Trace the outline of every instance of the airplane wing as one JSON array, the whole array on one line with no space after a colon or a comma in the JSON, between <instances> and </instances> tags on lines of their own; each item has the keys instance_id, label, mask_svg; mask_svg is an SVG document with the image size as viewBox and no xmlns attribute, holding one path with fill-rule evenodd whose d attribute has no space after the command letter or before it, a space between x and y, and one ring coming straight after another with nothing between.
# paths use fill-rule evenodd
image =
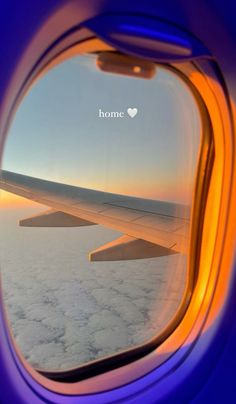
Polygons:
<instances>
[{"instance_id":1,"label":"airplane wing","mask_svg":"<svg viewBox=\"0 0 236 404\"><path fill-rule=\"evenodd\" d=\"M7 171L0 170L0 188L4 190L18 195L52 208L44 213L19 221L20 226L49 227L84 226L97 224L120 231L124 235L90 253L90 261L133 259L153 257L187 252L189 235L189 222L190 210L187 206L173 203L146 199L88 189L49 181Z\"/></svg>"}]
</instances>

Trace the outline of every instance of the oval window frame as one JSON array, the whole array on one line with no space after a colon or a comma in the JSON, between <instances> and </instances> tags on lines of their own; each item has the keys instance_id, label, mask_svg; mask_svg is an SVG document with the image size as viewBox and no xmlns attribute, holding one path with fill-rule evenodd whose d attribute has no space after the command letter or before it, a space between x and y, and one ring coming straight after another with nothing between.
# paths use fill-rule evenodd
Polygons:
<instances>
[{"instance_id":1,"label":"oval window frame","mask_svg":"<svg viewBox=\"0 0 236 404\"><path fill-rule=\"evenodd\" d=\"M196 262L200 263L200 247L202 239L202 232L199 231L199 222L203 229L204 216L210 183L214 156L214 150L213 135L214 129L212 125L213 109L210 105L215 95L212 91L210 95L210 86L204 87L207 83L205 71L210 68L209 64L188 62L183 64L165 66L176 72L190 87L198 104L204 126L204 134L201 149L197 179L195 187L195 195L191 225L191 247L199 257L196 261L194 254L190 254L191 265L195 266L194 276L191 280L192 288L190 294L188 291L188 307L196 283L196 276L198 268ZM14 102L8 120L8 125L17 107L32 84L53 65L57 63L58 58L64 58L67 52L76 47L76 53L78 50L78 46L82 46L83 50L87 52L87 44L91 52L91 45L95 46L93 51L113 49L95 38L91 38L76 45L71 45L67 48L63 50L47 54L47 58L43 58L33 70L26 80ZM41 375L28 364L19 352L11 337L11 343L14 347L13 354L17 353L17 357L33 378L51 390L58 392L69 394L75 394L75 392L87 392L91 393L91 387L93 392L101 391L108 388L105 380L99 387L93 380L93 388L87 380L73 384L73 390L71 384L66 384L65 379L60 383L49 380L45 377L50 375ZM140 375L144 375L148 371L164 362L170 355L167 354L158 359L150 360L148 366L143 367ZM115 368L120 365L132 365L140 358L136 357L131 359L131 362L120 363L107 368L103 363L102 373ZM118 379L109 385L109 389L115 386L124 384L124 377ZM125 379L125 383L137 378L137 373L132 371ZM200 83L198 78L194 77L195 72L201 74L204 82ZM171 356L177 349L178 343L172 345ZM160 344L167 341L168 336L165 334ZM217 92L221 91L222 103L225 96L219 87ZM142 357L146 356L148 352L146 351ZM178 326L176 322L173 330ZM187 306L182 314L186 313ZM113 379L117 379L114 374ZM78 380L78 374L75 379ZM99 378L104 377L101 374ZM201 176L204 171L205 175ZM92 45L91 41L95 41ZM91 377L91 374L86 376ZM226 126L222 124L222 127Z\"/></svg>"}]
</instances>

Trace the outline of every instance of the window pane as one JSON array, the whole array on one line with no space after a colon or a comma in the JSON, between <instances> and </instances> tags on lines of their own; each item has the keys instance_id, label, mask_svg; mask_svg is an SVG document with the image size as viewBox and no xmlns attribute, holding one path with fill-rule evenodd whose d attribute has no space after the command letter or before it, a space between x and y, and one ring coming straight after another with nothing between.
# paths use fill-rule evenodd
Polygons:
<instances>
[{"instance_id":1,"label":"window pane","mask_svg":"<svg viewBox=\"0 0 236 404\"><path fill-rule=\"evenodd\" d=\"M4 297L10 324L17 344L25 357L34 367L50 370L69 369L147 342L163 330L175 314L183 297L187 279L187 245L184 249L182 239L189 236L189 220L200 138L200 116L194 99L186 85L173 72L158 66L152 79L137 78L103 71L97 68L97 55L82 55L66 61L50 71L34 85L20 105L8 135L3 158L3 170L74 186L107 192L108 201L111 193L120 195L99 206L93 196L81 202L84 209L97 225L77 227L20 227L17 222L49 208L1 190L1 262ZM125 234L133 238L114 253L107 249L101 260L89 261L89 254ZM101 259L100 251L91 257Z\"/></svg>"}]
</instances>

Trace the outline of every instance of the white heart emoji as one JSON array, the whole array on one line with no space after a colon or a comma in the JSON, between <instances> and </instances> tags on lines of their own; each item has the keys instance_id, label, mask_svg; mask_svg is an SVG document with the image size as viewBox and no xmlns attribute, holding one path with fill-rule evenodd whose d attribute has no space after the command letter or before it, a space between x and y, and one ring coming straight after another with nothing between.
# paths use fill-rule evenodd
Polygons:
<instances>
[{"instance_id":1,"label":"white heart emoji","mask_svg":"<svg viewBox=\"0 0 236 404\"><path fill-rule=\"evenodd\" d=\"M138 111L138 109L136 108L128 108L127 111L128 115L132 118L134 118L136 115Z\"/></svg>"}]
</instances>

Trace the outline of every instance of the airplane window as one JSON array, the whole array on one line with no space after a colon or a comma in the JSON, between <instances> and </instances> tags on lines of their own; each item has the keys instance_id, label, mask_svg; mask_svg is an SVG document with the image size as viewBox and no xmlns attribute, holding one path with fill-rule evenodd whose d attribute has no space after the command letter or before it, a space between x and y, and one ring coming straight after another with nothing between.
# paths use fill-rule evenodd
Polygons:
<instances>
[{"instance_id":1,"label":"airplane window","mask_svg":"<svg viewBox=\"0 0 236 404\"><path fill-rule=\"evenodd\" d=\"M35 83L20 105L10 128L3 155L0 210L1 228L0 238L1 250L0 255L4 297L8 318L17 346L31 365L37 369L61 371L83 365L147 343L161 332L169 324L179 308L187 287L187 262L189 246L189 225L201 130L200 115L195 101L186 84L170 69L112 54L110 58L107 54L93 54L76 56L54 67Z\"/></svg>"}]
</instances>

